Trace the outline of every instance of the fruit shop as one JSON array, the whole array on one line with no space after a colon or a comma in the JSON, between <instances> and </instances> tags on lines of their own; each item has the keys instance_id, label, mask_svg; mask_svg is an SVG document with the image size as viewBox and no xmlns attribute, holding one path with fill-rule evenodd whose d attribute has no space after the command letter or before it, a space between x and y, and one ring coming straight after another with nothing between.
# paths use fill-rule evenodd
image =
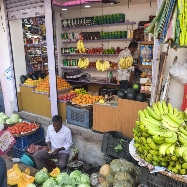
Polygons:
<instances>
[{"instance_id":1,"label":"fruit shop","mask_svg":"<svg viewBox=\"0 0 187 187\"><path fill-rule=\"evenodd\" d=\"M115 1L92 2L90 6L87 2L67 6L67 2L46 0L42 5L30 3L31 9L27 9L27 4L20 2L23 7L16 7L22 14L16 14L14 5L7 1L8 20L10 25L12 57L7 57L7 64L3 64L4 74L2 81L2 87L7 88L10 99L5 98L5 114L0 112L0 123L9 124L8 135L12 137L11 150L2 153L7 154L12 158L18 158L20 163L12 163L5 157L5 161L9 164L7 173L9 186L30 187L40 186L47 187L70 186L74 187L121 186L135 187L140 185L147 186L166 186L172 183L176 186L185 186L187 182L185 178L187 171L187 132L186 123L187 119L186 102L184 85L186 84L186 65L180 54L185 54L185 2L178 0L146 3ZM65 171L60 171L58 164L55 160L47 160L49 169L37 170L33 158L33 153L46 146L44 142L47 127L51 122L51 117L57 114L61 115L63 121L72 131L74 145ZM123 57L119 56L129 45L133 40L139 44L137 50L133 56L129 55ZM14 69L9 63L13 58ZM141 11L146 7L146 12ZM175 91L177 97L173 96ZM156 17L155 13L158 6Z\"/></svg>"}]
</instances>

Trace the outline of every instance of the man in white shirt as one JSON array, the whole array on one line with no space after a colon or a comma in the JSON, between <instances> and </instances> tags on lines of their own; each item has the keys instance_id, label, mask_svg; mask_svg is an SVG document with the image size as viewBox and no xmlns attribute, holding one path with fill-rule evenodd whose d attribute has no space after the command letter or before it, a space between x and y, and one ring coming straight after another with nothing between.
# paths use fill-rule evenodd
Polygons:
<instances>
[{"instance_id":1,"label":"man in white shirt","mask_svg":"<svg viewBox=\"0 0 187 187\"><path fill-rule=\"evenodd\" d=\"M39 170L43 168L43 167L47 168L47 166L45 160L47 159L51 159L55 158L58 160L59 166L57 166L61 169L63 169L67 164L68 159L69 155L69 150L72 145L73 145L72 138L71 130L67 127L62 124L62 117L58 115L54 115L52 119L53 125L50 125L48 128L46 138L47 149L44 149L40 150L33 155L35 160L36 165Z\"/></svg>"},{"instance_id":2,"label":"man in white shirt","mask_svg":"<svg viewBox=\"0 0 187 187\"><path fill-rule=\"evenodd\" d=\"M7 173L6 164L3 158L0 157L0 169L1 167L0 172L0 187L7 187ZM5 125L0 124L0 131L7 128L9 126Z\"/></svg>"}]
</instances>

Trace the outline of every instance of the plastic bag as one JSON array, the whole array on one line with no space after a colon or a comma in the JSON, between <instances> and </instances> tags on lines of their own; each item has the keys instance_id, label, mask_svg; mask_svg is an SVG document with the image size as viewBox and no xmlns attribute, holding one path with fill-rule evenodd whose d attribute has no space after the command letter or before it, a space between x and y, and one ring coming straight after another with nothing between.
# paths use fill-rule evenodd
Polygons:
<instances>
[{"instance_id":1,"label":"plastic bag","mask_svg":"<svg viewBox=\"0 0 187 187\"><path fill-rule=\"evenodd\" d=\"M170 72L171 76L179 82L183 84L187 84L187 61L182 63L181 63L177 61L176 61L174 65L170 68Z\"/></svg>"}]
</instances>

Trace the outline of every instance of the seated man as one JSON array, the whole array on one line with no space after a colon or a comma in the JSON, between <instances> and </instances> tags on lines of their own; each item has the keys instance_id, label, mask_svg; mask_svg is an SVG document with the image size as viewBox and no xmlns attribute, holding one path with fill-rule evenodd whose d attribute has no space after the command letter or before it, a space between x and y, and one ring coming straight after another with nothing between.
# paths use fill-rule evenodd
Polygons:
<instances>
[{"instance_id":1,"label":"seated man","mask_svg":"<svg viewBox=\"0 0 187 187\"><path fill-rule=\"evenodd\" d=\"M68 159L69 155L69 150L72 145L73 145L71 132L69 128L63 125L62 124L62 117L58 115L54 115L52 119L53 125L50 125L48 128L46 138L47 149L44 149L40 150L33 155L38 169L42 169L43 167L47 168L45 161L45 159L51 159L55 158L58 160L59 166L57 166L61 169L63 169L67 164Z\"/></svg>"}]
</instances>

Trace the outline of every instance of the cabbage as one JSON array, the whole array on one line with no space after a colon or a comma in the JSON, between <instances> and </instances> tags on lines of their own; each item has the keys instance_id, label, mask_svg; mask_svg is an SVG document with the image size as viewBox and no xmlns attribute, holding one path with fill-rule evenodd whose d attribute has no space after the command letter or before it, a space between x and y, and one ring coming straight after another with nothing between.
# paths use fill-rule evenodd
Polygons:
<instances>
[{"instance_id":1,"label":"cabbage","mask_svg":"<svg viewBox=\"0 0 187 187\"><path fill-rule=\"evenodd\" d=\"M60 173L58 176L57 174L56 180L59 185L66 184L68 184L70 176L69 178L69 175L65 172Z\"/></svg>"},{"instance_id":2,"label":"cabbage","mask_svg":"<svg viewBox=\"0 0 187 187\"><path fill-rule=\"evenodd\" d=\"M53 187L58 184L56 182L53 178L49 178L44 182L42 187Z\"/></svg>"},{"instance_id":3,"label":"cabbage","mask_svg":"<svg viewBox=\"0 0 187 187\"><path fill-rule=\"evenodd\" d=\"M88 175L86 174L82 174L81 177L81 183L90 184L90 179Z\"/></svg>"},{"instance_id":4,"label":"cabbage","mask_svg":"<svg viewBox=\"0 0 187 187\"><path fill-rule=\"evenodd\" d=\"M9 117L12 118L19 119L20 118L18 114L13 114Z\"/></svg>"},{"instance_id":5,"label":"cabbage","mask_svg":"<svg viewBox=\"0 0 187 187\"><path fill-rule=\"evenodd\" d=\"M4 122L8 124L13 124L12 120L10 119L8 119Z\"/></svg>"},{"instance_id":6,"label":"cabbage","mask_svg":"<svg viewBox=\"0 0 187 187\"><path fill-rule=\"evenodd\" d=\"M43 184L49 177L49 172L48 174L47 170L40 170L40 171L36 173L35 178L35 182L38 184Z\"/></svg>"},{"instance_id":7,"label":"cabbage","mask_svg":"<svg viewBox=\"0 0 187 187\"><path fill-rule=\"evenodd\" d=\"M90 187L90 185L86 184L79 184L78 187Z\"/></svg>"},{"instance_id":8,"label":"cabbage","mask_svg":"<svg viewBox=\"0 0 187 187\"><path fill-rule=\"evenodd\" d=\"M56 185L53 187L62 187L60 185Z\"/></svg>"},{"instance_id":9,"label":"cabbage","mask_svg":"<svg viewBox=\"0 0 187 187\"><path fill-rule=\"evenodd\" d=\"M22 121L19 116L18 114L12 114L10 118L9 118L12 122L12 124L18 123Z\"/></svg>"},{"instance_id":10,"label":"cabbage","mask_svg":"<svg viewBox=\"0 0 187 187\"><path fill-rule=\"evenodd\" d=\"M36 185L34 184L31 184L27 185L27 187L36 187Z\"/></svg>"},{"instance_id":11,"label":"cabbage","mask_svg":"<svg viewBox=\"0 0 187 187\"><path fill-rule=\"evenodd\" d=\"M0 118L1 117L5 115L2 111L0 114Z\"/></svg>"},{"instance_id":12,"label":"cabbage","mask_svg":"<svg viewBox=\"0 0 187 187\"><path fill-rule=\"evenodd\" d=\"M78 170L74 170L74 171L70 173L70 177L75 178L77 182L80 182L81 181L81 177L82 173Z\"/></svg>"}]
</instances>

